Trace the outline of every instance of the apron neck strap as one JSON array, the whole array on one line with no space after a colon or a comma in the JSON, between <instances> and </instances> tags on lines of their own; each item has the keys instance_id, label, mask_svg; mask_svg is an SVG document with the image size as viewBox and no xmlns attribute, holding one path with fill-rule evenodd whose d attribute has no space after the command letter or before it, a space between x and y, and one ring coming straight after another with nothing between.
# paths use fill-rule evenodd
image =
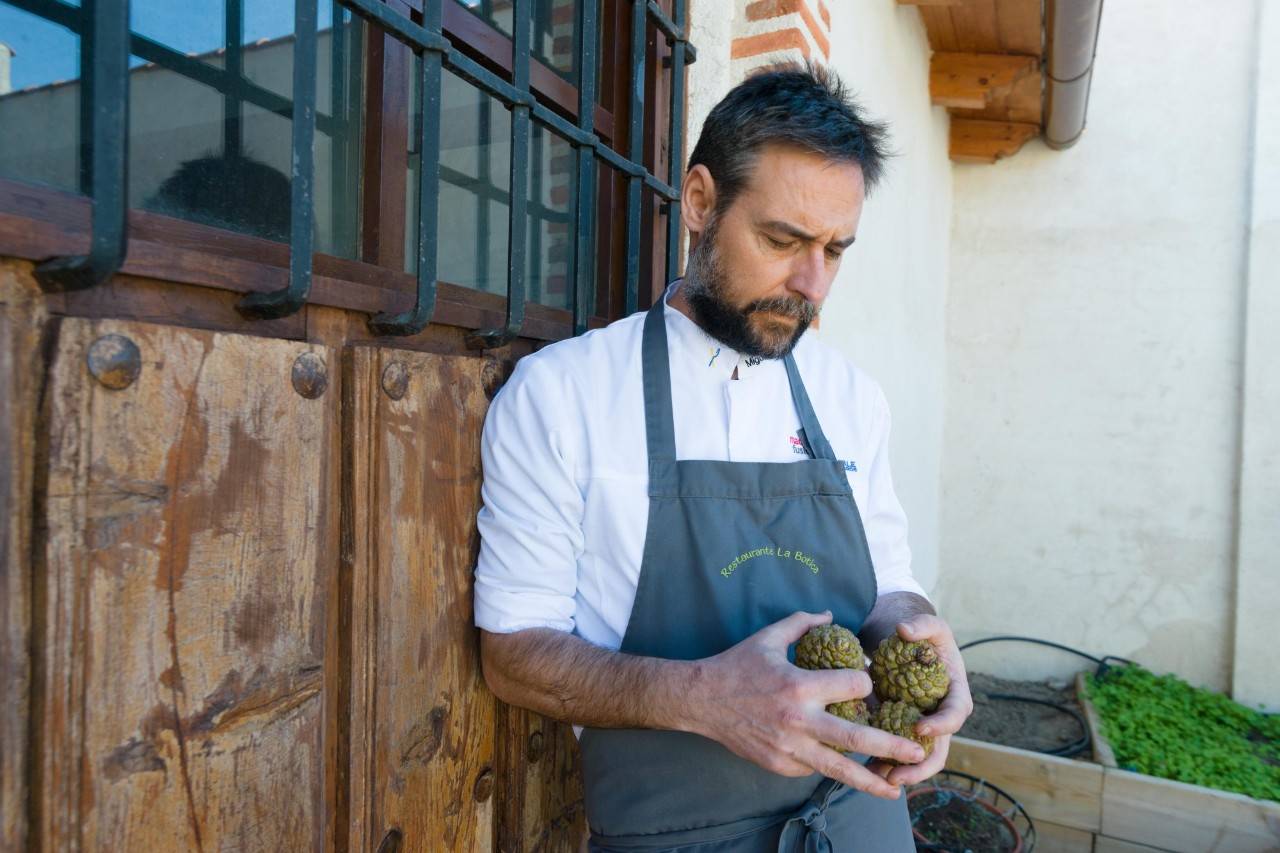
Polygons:
<instances>
[{"instance_id":1,"label":"apron neck strap","mask_svg":"<svg viewBox=\"0 0 1280 853\"><path fill-rule=\"evenodd\" d=\"M815 458L832 460L836 458L832 449L818 421L792 353L788 353L784 359L794 405L800 420L810 452Z\"/></svg>"},{"instance_id":2,"label":"apron neck strap","mask_svg":"<svg viewBox=\"0 0 1280 853\"><path fill-rule=\"evenodd\" d=\"M642 344L642 363L645 418L649 463L672 463L676 462L674 432L674 422L670 384L670 369L664 313L665 296L660 294L658 299L648 312L645 319Z\"/></svg>"},{"instance_id":3,"label":"apron neck strap","mask_svg":"<svg viewBox=\"0 0 1280 853\"><path fill-rule=\"evenodd\" d=\"M650 463L674 463L676 459L674 424L671 390L671 376L665 324L665 296L660 296L645 317L642 342L642 364L647 446ZM784 359L793 401L811 454L816 458L834 460L835 455L820 426L792 354L788 354Z\"/></svg>"}]
</instances>

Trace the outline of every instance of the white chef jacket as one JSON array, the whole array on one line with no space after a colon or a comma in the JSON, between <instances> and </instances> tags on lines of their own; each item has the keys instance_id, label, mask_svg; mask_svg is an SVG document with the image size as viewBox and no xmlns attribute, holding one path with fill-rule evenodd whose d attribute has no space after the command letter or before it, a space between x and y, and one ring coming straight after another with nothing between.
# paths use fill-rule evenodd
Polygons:
<instances>
[{"instance_id":1,"label":"white chef jacket","mask_svg":"<svg viewBox=\"0 0 1280 853\"><path fill-rule=\"evenodd\" d=\"M477 519L482 542L475 574L474 615L477 627L500 634L539 626L574 632L593 644L613 650L620 648L636 593L648 518L648 470L640 352L644 311L600 329L548 346L522 359L489 408L482 439L483 505ZM783 361L744 357L715 341L688 317L668 305L664 308L669 350L677 458L753 462L786 462L806 459ZM838 459L842 460L863 522L880 596L897 590L926 595L911 573L906 518L892 486L888 452L890 413L880 386L809 330L802 337L793 354L820 423Z\"/></svg>"}]
</instances>

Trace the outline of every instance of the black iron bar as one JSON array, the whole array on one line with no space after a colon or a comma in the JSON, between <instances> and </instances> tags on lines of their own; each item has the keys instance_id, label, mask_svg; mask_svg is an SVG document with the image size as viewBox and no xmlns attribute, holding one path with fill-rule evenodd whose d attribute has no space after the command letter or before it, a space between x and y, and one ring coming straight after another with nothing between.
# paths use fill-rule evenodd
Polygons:
<instances>
[{"instance_id":1,"label":"black iron bar","mask_svg":"<svg viewBox=\"0 0 1280 853\"><path fill-rule=\"evenodd\" d=\"M286 119L292 119L292 103L288 98L258 86L243 78L238 80L223 69L182 53L145 36L130 34L130 54L226 94L233 94L241 100ZM83 38L79 21L81 12L79 8L61 0L4 0L9 4L60 25ZM317 113L317 129L330 136L341 131L335 125L336 117ZM91 84L83 89L85 103L92 104ZM92 62L82 61L82 68L92 68Z\"/></svg>"},{"instance_id":2,"label":"black iron bar","mask_svg":"<svg viewBox=\"0 0 1280 853\"><path fill-rule=\"evenodd\" d=\"M293 63L293 118L291 148L291 204L289 280L287 287L274 291L249 293L238 302L237 308L244 316L257 319L277 318L292 314L304 307L311 285L313 235L314 139L316 118L317 22L317 0L295 0L295 36Z\"/></svg>"},{"instance_id":3,"label":"black iron bar","mask_svg":"<svg viewBox=\"0 0 1280 853\"><path fill-rule=\"evenodd\" d=\"M671 98L668 153L669 181L673 194L667 207L667 225L666 282L671 282L678 276L680 239L682 228L680 213L680 195L683 170L683 144L684 90L687 44L682 36L674 39L672 46L671 82ZM675 32L682 33L686 22L685 12L687 0L673 0Z\"/></svg>"},{"instance_id":4,"label":"black iron bar","mask_svg":"<svg viewBox=\"0 0 1280 853\"><path fill-rule=\"evenodd\" d=\"M592 144L576 146L576 199L574 213L573 274L568 277L573 289L572 308L574 335L586 332L593 307L595 260L595 249L592 239L593 229L596 167L594 154L596 147L593 126L595 95L597 40L597 0L581 0L581 14L578 23L578 129L591 139Z\"/></svg>"},{"instance_id":5,"label":"black iron bar","mask_svg":"<svg viewBox=\"0 0 1280 853\"><path fill-rule=\"evenodd\" d=\"M508 280L505 323L500 327L474 330L465 338L469 347L480 349L501 347L518 337L523 325L526 301L529 149L532 97L529 90L530 74L530 44L532 24L532 0L514 0L512 23L513 36L512 83L513 94L519 95L511 105L510 191L508 241Z\"/></svg>"},{"instance_id":6,"label":"black iron bar","mask_svg":"<svg viewBox=\"0 0 1280 853\"><path fill-rule=\"evenodd\" d=\"M92 24L85 27L91 40L92 64L84 71L91 76L91 179L92 201L90 248L88 254L51 258L36 266L33 273L41 285L47 291L67 291L87 289L102 283L118 270L125 259L127 242L128 108L128 59L129 53L128 0L94 0Z\"/></svg>"},{"instance_id":7,"label":"black iron bar","mask_svg":"<svg viewBox=\"0 0 1280 853\"><path fill-rule=\"evenodd\" d=\"M628 135L630 160L638 165L643 161L644 95L647 31L647 0L632 0L632 23L631 56L632 80ZM629 316L638 310L638 300L642 238L641 225L641 210L644 174L631 174L628 181L625 292L625 314Z\"/></svg>"},{"instance_id":8,"label":"black iron bar","mask_svg":"<svg viewBox=\"0 0 1280 853\"><path fill-rule=\"evenodd\" d=\"M685 34L687 0L675 0L671 19L654 0L633 0L632 95L628 157L603 144L594 133L598 6L595 0L583 0L577 47L579 98L576 124L534 100L529 83L532 0L516 0L513 25L513 70L510 84L453 47L441 31L443 0L428 1L422 26L377 0L335 0L332 35L339 39L342 6L404 43L421 56L419 205L417 302L411 312L373 317L370 325L381 334L414 334L429 324L436 297L440 179L464 185L465 179L439 165L441 78L445 67L512 110L507 314L504 326L470 334L472 346L499 347L519 335L525 313L530 210L542 221L573 221L573 247L569 255L575 332L584 331L592 309L595 249L593 231L598 158L628 178L626 285L626 307L629 314L639 303L640 211L645 187L668 202L667 276L677 272L685 66L697 57ZM85 47L87 74L81 85L93 138L86 141L84 176L93 195L91 252L85 257L52 259L38 267L37 274L47 288L89 287L105 279L123 263L126 242L127 184L128 57L131 53L219 91L224 97L224 149L231 154L240 148L244 104L293 119L289 285L277 292L247 294L239 306L250 317L280 317L301 309L309 295L314 234L314 137L317 129L339 140L350 133L344 94L335 78L330 115L316 114L317 20L315 0L295 0L293 101L255 85L243 77L242 0L228 0L224 68L220 68L128 31L128 0L86 0L84 10L61 0L10 0L11 4L62 25L91 42ZM671 127L668 181L664 181L643 166L644 93L635 83L643 80L646 31L650 18L672 45ZM574 210L566 214L546 208L540 197L529 200L530 136L532 119L568 141L576 151ZM474 186L483 203L502 192ZM336 51L332 73L340 74Z\"/></svg>"},{"instance_id":9,"label":"black iron bar","mask_svg":"<svg viewBox=\"0 0 1280 853\"><path fill-rule=\"evenodd\" d=\"M548 209L542 202L543 188L542 184L544 156L545 151L555 152L554 146L546 143L547 132L545 128L534 128L531 137L531 165L530 180L531 184L529 198L530 214L534 220L529 237L530 241L530 259L529 300L536 304L542 301L545 274L542 259L542 227L554 220L547 216ZM566 214L565 221L569 220Z\"/></svg>"},{"instance_id":10,"label":"black iron bar","mask_svg":"<svg viewBox=\"0 0 1280 853\"><path fill-rule=\"evenodd\" d=\"M687 37L684 31L683 10L675 11L675 21L668 17L656 0L647 0L646 6L649 14L653 19L658 29L662 31L669 43L673 44L682 42L686 44L687 52L687 63L691 64L696 61L696 52L692 46L687 44Z\"/></svg>"},{"instance_id":11,"label":"black iron bar","mask_svg":"<svg viewBox=\"0 0 1280 853\"><path fill-rule=\"evenodd\" d=\"M440 125L443 73L443 50L425 46L439 43L436 38L442 24L442 1L426 3L423 32L430 37L421 43L418 89L420 122L418 145L420 156L419 168L416 291L415 306L410 311L394 314L383 312L369 319L369 328L374 334L396 336L417 334L429 324L434 313L437 295L439 191L441 142Z\"/></svg>"},{"instance_id":12,"label":"black iron bar","mask_svg":"<svg viewBox=\"0 0 1280 853\"><path fill-rule=\"evenodd\" d=\"M226 75L237 84L244 80L243 67L243 9L242 0L225 0L224 35L224 68ZM242 132L243 102L236 92L238 85L232 85L223 90L223 157L239 156L242 149Z\"/></svg>"},{"instance_id":13,"label":"black iron bar","mask_svg":"<svg viewBox=\"0 0 1280 853\"><path fill-rule=\"evenodd\" d=\"M449 50L449 43L438 28L418 25L408 17L395 11L389 6L377 0L337 0L353 12L380 28L387 34L400 41L416 52L426 51L443 52ZM446 0L428 0L425 15L435 18L435 7L439 7Z\"/></svg>"}]
</instances>

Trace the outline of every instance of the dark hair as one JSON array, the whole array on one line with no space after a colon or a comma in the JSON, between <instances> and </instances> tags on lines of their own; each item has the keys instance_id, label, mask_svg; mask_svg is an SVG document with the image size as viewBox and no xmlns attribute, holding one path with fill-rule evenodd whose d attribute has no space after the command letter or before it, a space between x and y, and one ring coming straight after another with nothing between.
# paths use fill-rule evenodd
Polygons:
<instances>
[{"instance_id":1,"label":"dark hair","mask_svg":"<svg viewBox=\"0 0 1280 853\"><path fill-rule=\"evenodd\" d=\"M747 184L759 150L769 144L793 145L836 161L853 162L860 166L866 190L870 191L882 175L887 143L887 126L866 119L838 76L827 68L809 62L771 67L750 77L731 90L708 114L687 166L705 165L716 182L716 212L724 212Z\"/></svg>"}]
</instances>

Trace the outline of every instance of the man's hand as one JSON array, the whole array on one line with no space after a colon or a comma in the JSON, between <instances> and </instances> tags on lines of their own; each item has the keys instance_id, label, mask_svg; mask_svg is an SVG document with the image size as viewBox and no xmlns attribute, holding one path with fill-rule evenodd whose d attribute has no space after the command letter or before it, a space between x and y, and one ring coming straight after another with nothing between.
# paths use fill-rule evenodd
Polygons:
<instances>
[{"instance_id":1,"label":"man's hand","mask_svg":"<svg viewBox=\"0 0 1280 853\"><path fill-rule=\"evenodd\" d=\"M917 764L909 764L888 770L887 782L892 785L911 785L928 779L943 769L947 758L951 736L959 730L973 709L966 671L957 645L947 623L935 615L920 614L896 625L897 634L906 641L928 641L935 647L949 674L951 681L949 691L933 713L922 718L915 727L918 734L934 736L935 740L933 751L927 759ZM882 773L889 767L882 763L875 762L872 767Z\"/></svg>"},{"instance_id":2,"label":"man's hand","mask_svg":"<svg viewBox=\"0 0 1280 853\"><path fill-rule=\"evenodd\" d=\"M736 754L778 774L796 777L818 772L859 790L887 799L899 798L898 782L885 778L824 744L834 744L844 750L910 763L922 760L923 750L913 742L870 727L853 724L826 712L826 704L865 697L871 692L871 680L865 672L854 670L799 670L787 660L787 648L814 626L830 623L831 614L796 613L767 627L720 654L699 662L698 674L687 691L689 730L717 741ZM949 726L955 716L954 731L965 716L957 710L944 715L941 706L938 714L930 718L930 725ZM960 667L960 683L964 685L964 672ZM968 702L968 690L963 688L964 700ZM914 767L931 766L931 761Z\"/></svg>"}]
</instances>

